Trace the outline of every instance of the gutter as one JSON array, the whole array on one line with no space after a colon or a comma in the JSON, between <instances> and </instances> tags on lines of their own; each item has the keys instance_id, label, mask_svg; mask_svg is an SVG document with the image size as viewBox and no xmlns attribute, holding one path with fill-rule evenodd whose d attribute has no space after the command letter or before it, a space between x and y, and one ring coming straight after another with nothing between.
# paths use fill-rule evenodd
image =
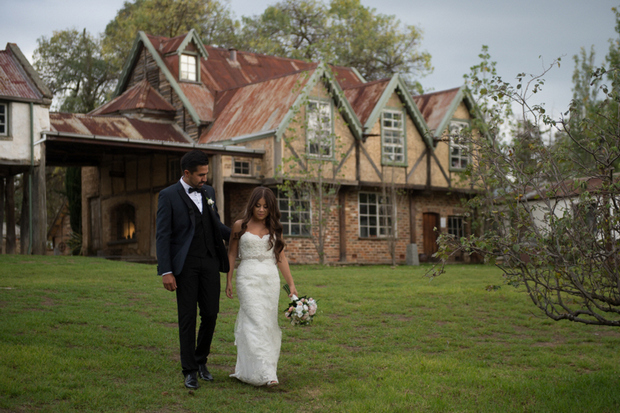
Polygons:
<instances>
[{"instance_id":1,"label":"gutter","mask_svg":"<svg viewBox=\"0 0 620 413\"><path fill-rule=\"evenodd\" d=\"M139 145L152 146L174 147L192 149L192 148L199 149L234 152L242 154L265 154L265 149L252 149L241 147L221 145L174 142L164 141L137 140L128 138L114 137L95 135L88 135L68 133L61 133L57 131L44 131L43 138L33 143L33 145L38 145L47 141L54 141L48 137L56 136L59 137L73 138L103 142L110 142L127 143Z\"/></svg>"}]
</instances>

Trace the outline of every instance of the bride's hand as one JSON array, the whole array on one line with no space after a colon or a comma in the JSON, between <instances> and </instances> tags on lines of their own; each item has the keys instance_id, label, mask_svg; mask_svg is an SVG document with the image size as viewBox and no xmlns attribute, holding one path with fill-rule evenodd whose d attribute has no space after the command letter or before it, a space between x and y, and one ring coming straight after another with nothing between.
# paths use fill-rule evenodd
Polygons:
<instances>
[{"instance_id":1,"label":"bride's hand","mask_svg":"<svg viewBox=\"0 0 620 413\"><path fill-rule=\"evenodd\" d=\"M232 299L233 297L233 292L232 285L229 283L227 283L226 288L226 295L227 297Z\"/></svg>"},{"instance_id":2,"label":"bride's hand","mask_svg":"<svg viewBox=\"0 0 620 413\"><path fill-rule=\"evenodd\" d=\"M299 295L296 289L296 287L292 286L294 287L290 288L290 292L288 296L291 297L294 295L297 297L299 297Z\"/></svg>"}]
</instances>

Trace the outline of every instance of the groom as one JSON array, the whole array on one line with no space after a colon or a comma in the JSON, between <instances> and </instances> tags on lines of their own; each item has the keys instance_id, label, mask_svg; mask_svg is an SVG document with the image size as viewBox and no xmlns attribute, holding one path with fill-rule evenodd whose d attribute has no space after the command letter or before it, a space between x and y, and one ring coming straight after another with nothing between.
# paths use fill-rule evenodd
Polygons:
<instances>
[{"instance_id":1,"label":"groom","mask_svg":"<svg viewBox=\"0 0 620 413\"><path fill-rule=\"evenodd\" d=\"M185 378L185 387L192 389L198 389L197 373L203 379L209 381L214 380L206 366L219 309L220 283L220 272L228 273L229 267L227 253L222 239L229 239L230 229L221 223L215 203L215 193L213 188L206 183L209 168L207 154L198 150L194 150L184 155L181 160L181 168L183 175L180 181L161 191L159 195L156 226L156 244L158 264L158 274L162 276L163 286L170 291L176 291L182 372ZM199 307L201 321L196 341L197 306Z\"/></svg>"}]
</instances>

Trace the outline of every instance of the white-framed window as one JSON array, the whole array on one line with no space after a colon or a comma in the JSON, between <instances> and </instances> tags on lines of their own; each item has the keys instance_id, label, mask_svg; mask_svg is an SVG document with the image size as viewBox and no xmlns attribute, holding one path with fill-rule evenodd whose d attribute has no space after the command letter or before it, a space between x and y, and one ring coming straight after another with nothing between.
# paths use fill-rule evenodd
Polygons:
<instances>
[{"instance_id":1,"label":"white-framed window","mask_svg":"<svg viewBox=\"0 0 620 413\"><path fill-rule=\"evenodd\" d=\"M469 123L465 121L452 121L449 126L450 152L450 167L453 169L465 169L469 163L469 147L466 142L463 135L463 129L464 129L469 127Z\"/></svg>"},{"instance_id":2,"label":"white-framed window","mask_svg":"<svg viewBox=\"0 0 620 413\"><path fill-rule=\"evenodd\" d=\"M8 115L9 117L8 110L8 104L0 102L0 136L8 136Z\"/></svg>"},{"instance_id":3,"label":"white-framed window","mask_svg":"<svg viewBox=\"0 0 620 413\"><path fill-rule=\"evenodd\" d=\"M334 143L333 134L333 125L331 101L323 100L310 100L307 105L307 148L308 154L317 157L331 158L333 155L333 147Z\"/></svg>"},{"instance_id":4,"label":"white-framed window","mask_svg":"<svg viewBox=\"0 0 620 413\"><path fill-rule=\"evenodd\" d=\"M405 132L403 110L386 109L382 112L381 121L382 129L381 127L382 146L383 162L389 164L404 164L406 160Z\"/></svg>"},{"instance_id":5,"label":"white-framed window","mask_svg":"<svg viewBox=\"0 0 620 413\"><path fill-rule=\"evenodd\" d=\"M454 235L456 239L460 239L460 238L465 236L465 228L464 224L465 224L464 220L462 216L448 216L448 234Z\"/></svg>"},{"instance_id":6,"label":"white-framed window","mask_svg":"<svg viewBox=\"0 0 620 413\"><path fill-rule=\"evenodd\" d=\"M359 204L359 236L362 238L386 237L392 233L392 225L393 207L390 201L389 197L385 197L378 193L374 193L360 192L358 196Z\"/></svg>"},{"instance_id":7,"label":"white-framed window","mask_svg":"<svg viewBox=\"0 0 620 413\"><path fill-rule=\"evenodd\" d=\"M234 160L233 158L233 171L232 171L234 175L243 175L247 176L251 175L251 167L252 163L248 160L240 159L235 158Z\"/></svg>"},{"instance_id":8,"label":"white-framed window","mask_svg":"<svg viewBox=\"0 0 620 413\"><path fill-rule=\"evenodd\" d=\"M180 61L180 80L196 81L198 80L197 75L197 55L181 54Z\"/></svg>"},{"instance_id":9,"label":"white-framed window","mask_svg":"<svg viewBox=\"0 0 620 413\"><path fill-rule=\"evenodd\" d=\"M311 203L309 197L297 193L289 194L281 190L276 190L276 196L278 201L278 205L281 213L281 222L283 226L283 235L290 236L311 236Z\"/></svg>"}]
</instances>

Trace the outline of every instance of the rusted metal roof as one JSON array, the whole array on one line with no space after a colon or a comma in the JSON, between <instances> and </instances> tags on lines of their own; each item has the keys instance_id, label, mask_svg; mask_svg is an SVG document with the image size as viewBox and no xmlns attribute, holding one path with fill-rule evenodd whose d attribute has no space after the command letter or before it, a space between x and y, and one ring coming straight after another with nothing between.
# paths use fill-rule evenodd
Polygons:
<instances>
[{"instance_id":1,"label":"rusted metal roof","mask_svg":"<svg viewBox=\"0 0 620 413\"><path fill-rule=\"evenodd\" d=\"M184 82L180 82L179 86L194 108L203 122L212 122L214 119L214 106L215 98L212 92L202 84Z\"/></svg>"},{"instance_id":2,"label":"rusted metal roof","mask_svg":"<svg viewBox=\"0 0 620 413\"><path fill-rule=\"evenodd\" d=\"M167 122L154 120L136 119L120 116L102 116L66 113L50 113L51 130L64 134L82 136L95 136L125 138L132 140L145 141L156 141L186 143L192 142L182 131L177 125L171 122Z\"/></svg>"},{"instance_id":3,"label":"rusted metal roof","mask_svg":"<svg viewBox=\"0 0 620 413\"><path fill-rule=\"evenodd\" d=\"M216 119L212 126L202 134L198 143L214 143L231 139L237 137L251 135L276 130L279 126L312 75L314 71L310 70L257 83L219 93L216 105Z\"/></svg>"},{"instance_id":4,"label":"rusted metal roof","mask_svg":"<svg viewBox=\"0 0 620 413\"><path fill-rule=\"evenodd\" d=\"M201 81L209 89L214 92L234 88L253 83L260 82L276 77L316 67L316 63L306 62L298 60L239 51L232 52L227 49L210 46L204 46L209 55L208 59L201 58ZM170 54L178 49L185 38L185 34L171 39L158 36L147 35L147 36L166 64L168 69L177 79L179 69L178 54ZM235 59L230 58L234 53Z\"/></svg>"},{"instance_id":5,"label":"rusted metal roof","mask_svg":"<svg viewBox=\"0 0 620 413\"><path fill-rule=\"evenodd\" d=\"M422 114L430 130L433 131L437 130L447 113L460 89L461 88L454 88L448 90L425 94L412 97L418 108Z\"/></svg>"},{"instance_id":6,"label":"rusted metal roof","mask_svg":"<svg viewBox=\"0 0 620 413\"><path fill-rule=\"evenodd\" d=\"M17 46L13 44L7 44L7 49L0 51L0 97L24 99L30 101L40 101L44 96L29 77L25 69L20 61L17 57L11 50L11 46L16 48Z\"/></svg>"},{"instance_id":7,"label":"rusted metal roof","mask_svg":"<svg viewBox=\"0 0 620 413\"><path fill-rule=\"evenodd\" d=\"M388 78L355 86L354 86L344 90L345 97L349 101L362 125L364 125L372 112L376 106L389 83L391 79Z\"/></svg>"},{"instance_id":8,"label":"rusted metal roof","mask_svg":"<svg viewBox=\"0 0 620 413\"><path fill-rule=\"evenodd\" d=\"M173 114L177 110L169 103L151 86L147 80L142 80L126 91L120 96L89 113L92 115L99 115L117 113L127 111L145 110L154 111L168 112Z\"/></svg>"},{"instance_id":9,"label":"rusted metal roof","mask_svg":"<svg viewBox=\"0 0 620 413\"><path fill-rule=\"evenodd\" d=\"M350 88L356 86L364 84L364 83L353 68L347 67L330 65L331 68L335 75L336 82L338 82L342 89Z\"/></svg>"}]
</instances>

